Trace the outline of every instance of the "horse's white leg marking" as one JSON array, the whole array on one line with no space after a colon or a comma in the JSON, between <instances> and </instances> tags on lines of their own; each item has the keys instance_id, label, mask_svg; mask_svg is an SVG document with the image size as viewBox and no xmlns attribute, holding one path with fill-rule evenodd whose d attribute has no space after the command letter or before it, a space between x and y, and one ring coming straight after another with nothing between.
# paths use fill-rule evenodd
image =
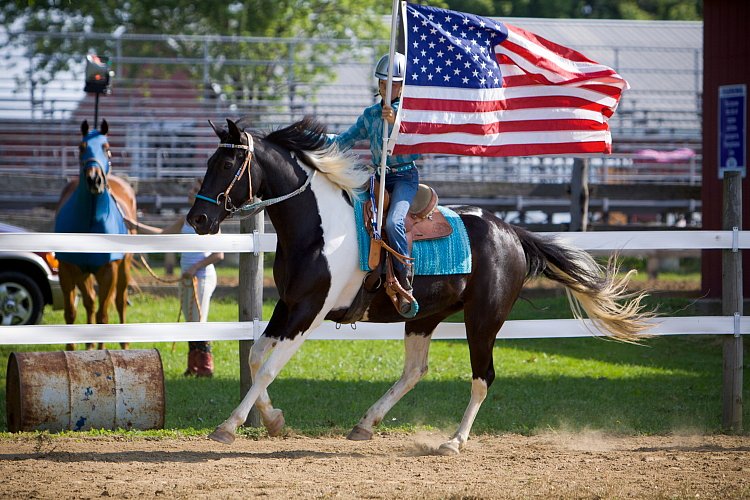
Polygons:
<instances>
[{"instance_id":1,"label":"horse's white leg marking","mask_svg":"<svg viewBox=\"0 0 750 500\"><path fill-rule=\"evenodd\" d=\"M472 379L471 398L458 429L450 441L444 443L440 446L439 451L444 454L457 454L467 441L469 436L470 431L480 407L487 394L487 383L482 379Z\"/></svg>"},{"instance_id":2,"label":"horse's white leg marking","mask_svg":"<svg viewBox=\"0 0 750 500\"><path fill-rule=\"evenodd\" d=\"M276 341L262 335L261 339L266 339L256 352L255 346L251 351L250 366L253 377L253 384L238 407L233 411L229 418L218 427L210 437L223 442L231 443L238 426L244 423L253 404L257 404L265 425L277 423L281 412L272 408L266 389L305 340L309 332L317 328L330 310L337 306L346 306L350 305L361 284L364 274L358 267L358 251L353 209L344 199L340 189L323 176L316 176L310 185L315 195L321 218L324 242L323 253L326 257L331 277L331 284L322 307L306 332L300 332L290 340ZM266 360L262 362L263 356L273 342L277 343ZM295 332L288 332L290 337Z\"/></svg>"},{"instance_id":3,"label":"horse's white leg marking","mask_svg":"<svg viewBox=\"0 0 750 500\"><path fill-rule=\"evenodd\" d=\"M304 332L289 340L278 341L274 349L262 365L253 378L253 383L250 389L243 399L239 406L234 410L228 419L219 426L222 431L227 432L233 435L238 427L245 422L251 408L289 360L302 344L306 338L308 332Z\"/></svg>"},{"instance_id":4,"label":"horse's white leg marking","mask_svg":"<svg viewBox=\"0 0 750 500\"><path fill-rule=\"evenodd\" d=\"M379 424L391 408L407 393L416 385L427 372L428 368L428 355L431 336L409 335L405 337L405 355L404 368L400 378L376 403L371 406L349 435L349 439L361 440L371 438L373 427Z\"/></svg>"},{"instance_id":5,"label":"horse's white leg marking","mask_svg":"<svg viewBox=\"0 0 750 500\"><path fill-rule=\"evenodd\" d=\"M264 389L259 395L255 405L259 412L264 425L271 436L277 435L281 430L284 424L283 413L281 410L273 408L267 389ZM274 341L262 335L252 346L249 358L249 365L252 381L256 380L257 374L262 365L263 360L265 356L274 346Z\"/></svg>"}]
</instances>

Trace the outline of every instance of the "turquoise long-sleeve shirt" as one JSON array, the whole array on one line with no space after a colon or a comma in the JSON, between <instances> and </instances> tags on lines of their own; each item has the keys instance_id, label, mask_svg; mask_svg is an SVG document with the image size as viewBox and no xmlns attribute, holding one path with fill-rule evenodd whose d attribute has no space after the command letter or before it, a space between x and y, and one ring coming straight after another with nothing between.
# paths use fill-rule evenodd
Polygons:
<instances>
[{"instance_id":1,"label":"turquoise long-sleeve shirt","mask_svg":"<svg viewBox=\"0 0 750 500\"><path fill-rule=\"evenodd\" d=\"M383 128L385 121L382 117L382 103L377 103L364 110L354 125L341 134L332 136L332 140L336 143L341 151L345 151L351 149L357 141L369 139L369 146L372 156L372 164L379 169L383 152ZM410 155L401 155L388 157L387 162L387 166L398 165L404 165L415 161L421 157L415 153ZM397 113L400 101L397 100L392 103L392 107Z\"/></svg>"}]
</instances>

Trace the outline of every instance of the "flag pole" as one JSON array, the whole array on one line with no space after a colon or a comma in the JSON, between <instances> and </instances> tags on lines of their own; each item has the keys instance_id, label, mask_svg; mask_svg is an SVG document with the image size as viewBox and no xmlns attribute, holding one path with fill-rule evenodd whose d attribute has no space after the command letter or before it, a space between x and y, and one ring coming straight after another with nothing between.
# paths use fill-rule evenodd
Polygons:
<instances>
[{"instance_id":1,"label":"flag pole","mask_svg":"<svg viewBox=\"0 0 750 500\"><path fill-rule=\"evenodd\" d=\"M383 143L380 166L380 181L378 197L377 214L377 228L382 238L383 232L382 228L384 199L385 197L385 185L388 150L389 129L387 120L383 120ZM391 33L389 51L389 58L385 104L390 106L392 99L393 65L396 46L396 38L398 31L398 16L400 0L393 0L392 9Z\"/></svg>"}]
</instances>

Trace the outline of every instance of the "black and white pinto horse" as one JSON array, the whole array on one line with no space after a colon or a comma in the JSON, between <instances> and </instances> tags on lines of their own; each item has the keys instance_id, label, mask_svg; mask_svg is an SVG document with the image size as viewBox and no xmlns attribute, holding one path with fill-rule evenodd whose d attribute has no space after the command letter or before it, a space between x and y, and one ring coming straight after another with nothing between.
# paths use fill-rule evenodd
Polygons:
<instances>
[{"instance_id":1,"label":"black and white pinto horse","mask_svg":"<svg viewBox=\"0 0 750 500\"><path fill-rule=\"evenodd\" d=\"M244 121L229 121L227 130L212 125L221 142L209 161L202 188L186 218L199 234L216 234L222 221L254 197L261 198L278 235L274 274L280 297L264 333L252 347L249 361L253 384L239 406L209 437L222 443L233 443L237 427L244 423L254 403L270 435L277 435L285 424L282 411L273 407L266 389L314 329L327 319L335 319L351 305L366 276L359 265L355 218L350 197L368 181L369 173L327 144L324 127L308 117L301 121L263 136L244 130ZM384 291L378 292L360 321L405 323L405 362L401 378L368 410L347 437L366 441L390 409L427 373L429 344L433 330L451 314L463 310L472 371L470 400L456 433L437 450L444 454L457 454L467 440L475 417L495 377L493 354L494 341L527 279L541 274L566 286L574 312L584 312L604 334L621 341L637 341L647 327L650 314L640 305L640 296L629 295L625 288L628 277L616 279L614 265L601 267L586 252L563 245L508 224L480 208L464 206L451 208L463 219L471 244L472 269L470 274L414 277L414 294L420 305L418 316L406 321L398 314Z\"/></svg>"}]
</instances>

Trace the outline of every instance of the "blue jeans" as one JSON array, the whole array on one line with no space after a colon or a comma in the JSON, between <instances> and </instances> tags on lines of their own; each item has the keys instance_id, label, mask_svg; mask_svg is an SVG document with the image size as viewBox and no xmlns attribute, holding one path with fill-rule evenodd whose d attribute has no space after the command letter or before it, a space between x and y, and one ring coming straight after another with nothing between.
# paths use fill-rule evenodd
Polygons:
<instances>
[{"instance_id":1,"label":"blue jeans","mask_svg":"<svg viewBox=\"0 0 750 500\"><path fill-rule=\"evenodd\" d=\"M406 171L386 174L385 188L390 194L390 207L385 220L385 230L391 246L398 252L406 256L410 256L406 238L405 219L418 188L419 180L419 174L416 167ZM393 259L395 271L403 271L404 267L397 259Z\"/></svg>"}]
</instances>

